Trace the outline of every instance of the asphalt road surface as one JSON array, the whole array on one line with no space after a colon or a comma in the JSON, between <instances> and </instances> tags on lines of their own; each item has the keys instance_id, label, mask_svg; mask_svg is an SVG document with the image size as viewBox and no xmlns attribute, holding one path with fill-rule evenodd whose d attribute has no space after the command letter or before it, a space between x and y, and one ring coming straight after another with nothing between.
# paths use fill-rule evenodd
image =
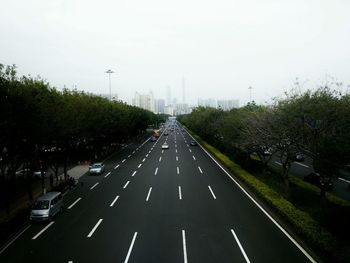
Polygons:
<instances>
[{"instance_id":1,"label":"asphalt road surface","mask_svg":"<svg viewBox=\"0 0 350 263\"><path fill-rule=\"evenodd\" d=\"M64 196L65 208L64 213L57 215L52 222L29 225L0 255L0 262L170 262L243 262L294 262L315 262L313 258L249 196L211 158L200 146L190 146L190 136L178 129L166 136L162 135L157 142L147 141L125 149L121 154L106 162L106 172L99 176L84 175L81 179L84 183ZM166 140L169 145L169 150L162 150L161 146Z\"/></svg>"}]
</instances>

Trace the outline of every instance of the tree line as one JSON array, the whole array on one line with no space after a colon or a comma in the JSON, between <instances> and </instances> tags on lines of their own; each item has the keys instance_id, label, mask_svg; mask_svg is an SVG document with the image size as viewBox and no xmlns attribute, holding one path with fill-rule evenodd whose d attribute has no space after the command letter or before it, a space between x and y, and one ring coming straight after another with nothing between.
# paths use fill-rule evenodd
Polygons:
<instances>
[{"instance_id":1,"label":"tree line","mask_svg":"<svg viewBox=\"0 0 350 263\"><path fill-rule=\"evenodd\" d=\"M151 112L119 102L113 102L98 96L80 91L64 89L60 91L51 86L48 82L39 77L35 78L28 76L17 77L15 65L7 66L0 64L0 191L2 195L1 199L10 197L17 183L16 171L20 168L25 168L27 172L26 177L29 197L31 198L32 172L35 170L53 167L57 176L58 166L64 166L64 172L67 176L67 164L72 161L98 159L104 154L112 151L132 137L145 132L146 128L157 121L157 116Z\"/></svg>"},{"instance_id":2,"label":"tree line","mask_svg":"<svg viewBox=\"0 0 350 263\"><path fill-rule=\"evenodd\" d=\"M303 154L312 158L314 169L323 176L331 177L336 175L339 168L349 167L350 161L350 97L348 93L343 94L331 84L320 87L315 90L309 90L302 92L298 89L294 89L283 97L274 99L272 104L267 106L257 105L253 102L247 104L246 106L228 111L223 111L219 109L199 107L194 109L191 114L180 116L179 120L203 138L241 163L251 160L252 153L259 158L265 172L272 155L277 156L282 164L281 177L288 192L289 184L289 169L297 154Z\"/></svg>"}]
</instances>

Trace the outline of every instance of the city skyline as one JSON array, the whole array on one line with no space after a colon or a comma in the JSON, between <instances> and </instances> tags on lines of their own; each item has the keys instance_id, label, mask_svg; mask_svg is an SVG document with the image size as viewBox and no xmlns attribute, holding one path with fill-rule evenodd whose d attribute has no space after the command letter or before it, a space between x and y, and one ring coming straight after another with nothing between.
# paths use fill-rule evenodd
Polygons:
<instances>
[{"instance_id":1,"label":"city skyline","mask_svg":"<svg viewBox=\"0 0 350 263\"><path fill-rule=\"evenodd\" d=\"M302 89L315 89L321 85L325 85L332 75L337 83L343 82L342 92L349 92L350 77L347 70L350 66L350 52L348 47L350 26L350 18L347 11L350 7L350 1L286 1L282 3L271 0L265 1L233 1L223 0L218 3L180 0L173 5L157 0L146 3L141 1L131 2L113 2L102 0L98 2L77 0L73 1L62 0L54 2L40 0L20 2L6 0L1 4L4 11L0 19L2 40L0 46L2 53L1 63L7 65L17 64L19 75L41 76L58 89L75 86L80 90L98 94L109 93L109 81L106 71L111 68L112 93L117 93L119 98L129 101L135 91L146 92L151 89L162 97L166 96L165 87L170 86L172 90L172 96L182 100L182 77L185 77L186 103L194 104L199 97L218 98L233 97L239 99L241 106L250 101L250 90L253 100L260 104L269 103L275 97L281 96L295 86L298 77ZM99 19L90 19L98 14Z\"/></svg>"}]
</instances>

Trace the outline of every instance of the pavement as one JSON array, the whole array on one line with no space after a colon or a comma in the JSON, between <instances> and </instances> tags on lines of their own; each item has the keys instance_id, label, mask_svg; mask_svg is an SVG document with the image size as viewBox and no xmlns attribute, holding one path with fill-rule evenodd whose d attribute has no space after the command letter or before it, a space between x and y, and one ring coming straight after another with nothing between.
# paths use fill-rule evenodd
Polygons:
<instances>
[{"instance_id":1,"label":"pavement","mask_svg":"<svg viewBox=\"0 0 350 263\"><path fill-rule=\"evenodd\" d=\"M51 222L32 224L0 251L0 262L159 262L285 262L316 262L307 249L300 244L261 207L220 165L199 146L190 147L189 143L191 139L190 135L178 129L166 136L162 136L155 142L145 141L136 145L131 145L105 162L106 172L99 176L82 175L79 180L82 184L64 196L65 208L63 213L56 216ZM165 140L171 148L164 151L161 147Z\"/></svg>"}]
</instances>

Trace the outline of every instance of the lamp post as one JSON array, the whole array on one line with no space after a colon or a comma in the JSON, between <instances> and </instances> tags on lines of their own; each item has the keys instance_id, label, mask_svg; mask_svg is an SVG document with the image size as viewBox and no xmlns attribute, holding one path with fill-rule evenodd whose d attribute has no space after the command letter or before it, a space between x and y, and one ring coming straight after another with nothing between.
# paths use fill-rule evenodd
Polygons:
<instances>
[{"instance_id":1,"label":"lamp post","mask_svg":"<svg viewBox=\"0 0 350 263\"><path fill-rule=\"evenodd\" d=\"M248 87L249 91L249 102L253 101L252 100L252 87L250 86Z\"/></svg>"},{"instance_id":2,"label":"lamp post","mask_svg":"<svg viewBox=\"0 0 350 263\"><path fill-rule=\"evenodd\" d=\"M112 100L111 87L111 74L115 72L110 69L109 69L104 73L107 73L109 77L109 90L110 100Z\"/></svg>"}]
</instances>

